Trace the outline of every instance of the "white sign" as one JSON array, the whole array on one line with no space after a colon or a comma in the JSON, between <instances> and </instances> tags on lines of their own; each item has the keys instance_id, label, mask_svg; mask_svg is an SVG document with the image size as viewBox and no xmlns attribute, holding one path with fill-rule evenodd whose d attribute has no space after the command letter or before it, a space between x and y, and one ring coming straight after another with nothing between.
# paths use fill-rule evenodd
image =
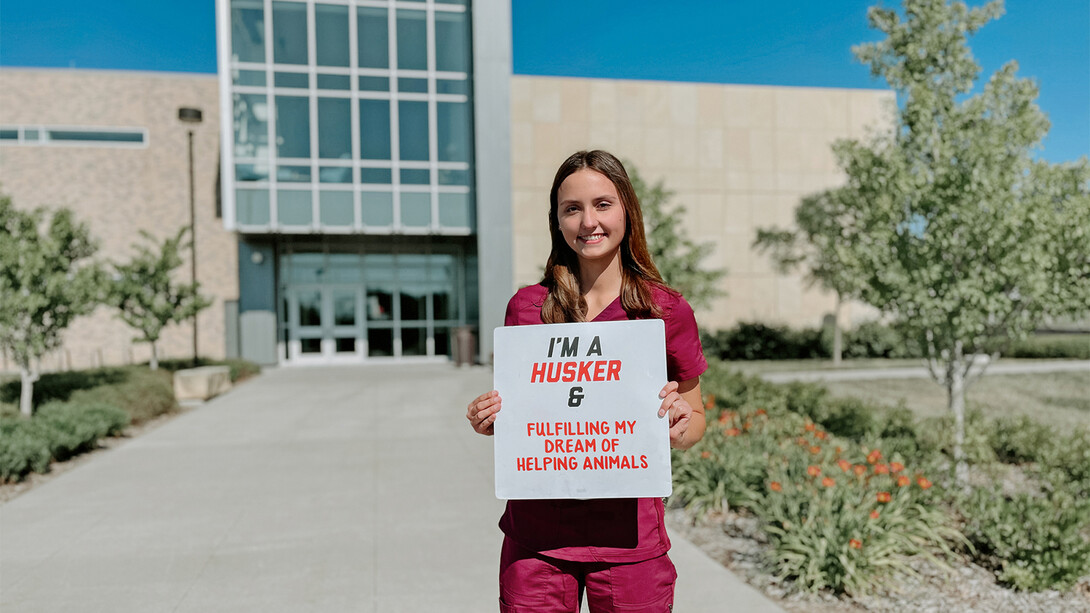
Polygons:
<instances>
[{"instance_id":1,"label":"white sign","mask_svg":"<svg viewBox=\"0 0 1090 613\"><path fill-rule=\"evenodd\" d=\"M500 499L605 498L665 497L672 492L668 417L659 418L660 392L666 381L665 330L661 319L500 327L494 333L494 385L503 402L494 425L496 494Z\"/></svg>"}]
</instances>

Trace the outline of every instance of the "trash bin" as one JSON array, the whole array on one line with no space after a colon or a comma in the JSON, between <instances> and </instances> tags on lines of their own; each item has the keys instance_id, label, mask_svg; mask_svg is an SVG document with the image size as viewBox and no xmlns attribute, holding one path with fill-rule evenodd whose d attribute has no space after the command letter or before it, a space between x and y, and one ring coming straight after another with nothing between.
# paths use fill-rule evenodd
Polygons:
<instances>
[{"instance_id":1,"label":"trash bin","mask_svg":"<svg viewBox=\"0 0 1090 613\"><path fill-rule=\"evenodd\" d=\"M455 346L454 357L456 366L469 365L473 365L476 361L476 341L472 326L460 326L455 329Z\"/></svg>"}]
</instances>

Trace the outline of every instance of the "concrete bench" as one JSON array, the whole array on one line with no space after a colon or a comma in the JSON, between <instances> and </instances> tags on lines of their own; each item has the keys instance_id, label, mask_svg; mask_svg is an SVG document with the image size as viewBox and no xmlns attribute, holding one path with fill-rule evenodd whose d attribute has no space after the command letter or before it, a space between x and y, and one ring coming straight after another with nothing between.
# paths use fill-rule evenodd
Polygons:
<instances>
[{"instance_id":1,"label":"concrete bench","mask_svg":"<svg viewBox=\"0 0 1090 613\"><path fill-rule=\"evenodd\" d=\"M231 386L229 366L206 366L197 368L182 370L175 372L173 377L174 393L178 401L195 400L204 401L230 390Z\"/></svg>"}]
</instances>

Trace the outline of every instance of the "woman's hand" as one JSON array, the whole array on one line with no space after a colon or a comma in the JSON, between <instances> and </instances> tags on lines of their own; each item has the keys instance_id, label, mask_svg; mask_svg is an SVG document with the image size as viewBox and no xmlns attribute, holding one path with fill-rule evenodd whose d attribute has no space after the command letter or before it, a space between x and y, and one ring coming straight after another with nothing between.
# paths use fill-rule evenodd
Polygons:
<instances>
[{"instance_id":1,"label":"woman's hand","mask_svg":"<svg viewBox=\"0 0 1090 613\"><path fill-rule=\"evenodd\" d=\"M678 385L677 381L671 381L660 391L659 395L662 400L658 413L659 418L669 415L669 430L671 447L682 447L693 411L689 404L678 391Z\"/></svg>"},{"instance_id":2,"label":"woman's hand","mask_svg":"<svg viewBox=\"0 0 1090 613\"><path fill-rule=\"evenodd\" d=\"M703 407L700 403L699 379L691 379L680 383L675 381L668 382L659 393L662 400L658 413L660 418L669 416L671 448L688 449L702 438L705 428ZM694 401L700 408L694 408Z\"/></svg>"},{"instance_id":3,"label":"woman's hand","mask_svg":"<svg viewBox=\"0 0 1090 613\"><path fill-rule=\"evenodd\" d=\"M493 390L479 396L469 404L466 416L475 432L490 436L494 434L494 422L501 407L501 399L497 391Z\"/></svg>"}]
</instances>

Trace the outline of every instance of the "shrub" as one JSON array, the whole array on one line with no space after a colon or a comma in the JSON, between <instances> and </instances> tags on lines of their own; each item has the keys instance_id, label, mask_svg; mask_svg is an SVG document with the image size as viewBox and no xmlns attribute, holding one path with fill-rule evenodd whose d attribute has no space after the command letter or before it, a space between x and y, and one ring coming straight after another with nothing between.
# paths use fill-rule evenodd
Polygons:
<instances>
[{"instance_id":1,"label":"shrub","mask_svg":"<svg viewBox=\"0 0 1090 613\"><path fill-rule=\"evenodd\" d=\"M202 357L197 360L197 366L224 365L228 366L230 370L230 381L235 382L260 374L261 366L256 363L247 360L234 358L222 360L214 360ZM171 359L159 361L160 368L169 372L173 372L194 367L192 358L185 359Z\"/></svg>"},{"instance_id":2,"label":"shrub","mask_svg":"<svg viewBox=\"0 0 1090 613\"><path fill-rule=\"evenodd\" d=\"M1013 344L1004 352L1004 356L1013 358L1090 359L1090 334L1038 334Z\"/></svg>"},{"instance_id":3,"label":"shrub","mask_svg":"<svg viewBox=\"0 0 1090 613\"><path fill-rule=\"evenodd\" d=\"M877 321L863 322L845 335L844 358L885 358L894 359L917 358L922 357L922 352L916 343L906 339L894 329Z\"/></svg>"},{"instance_id":4,"label":"shrub","mask_svg":"<svg viewBox=\"0 0 1090 613\"><path fill-rule=\"evenodd\" d=\"M711 333L706 332L701 336L705 354L725 360L762 360L807 359L828 357L828 352L823 343L821 330L817 329L791 330L783 326L772 326L761 323L751 323L741 322L731 329L718 331Z\"/></svg>"},{"instance_id":5,"label":"shrub","mask_svg":"<svg viewBox=\"0 0 1090 613\"><path fill-rule=\"evenodd\" d=\"M772 563L779 577L794 580L803 590L814 591L825 589L857 595L883 591L888 580L899 573L913 573L908 561L914 557L921 557L944 568L943 558L953 553L951 543L963 541L950 519L927 490L932 485L923 475L910 473L901 462L886 463L879 450L856 450L843 453L829 452L827 445L815 454L811 445L806 453L785 453L770 472L759 512L772 544ZM813 442L802 436L803 444Z\"/></svg>"},{"instance_id":6,"label":"shrub","mask_svg":"<svg viewBox=\"0 0 1090 613\"><path fill-rule=\"evenodd\" d=\"M31 472L46 472L51 460L61 461L94 448L100 438L120 433L129 420L128 415L117 407L105 404L83 404L76 402L53 402L41 406L32 418L0 416L0 481L19 481Z\"/></svg>"},{"instance_id":7,"label":"shrub","mask_svg":"<svg viewBox=\"0 0 1090 613\"><path fill-rule=\"evenodd\" d=\"M998 460L1008 463L1017 463L1036 462L1040 453L1053 444L1056 434L1052 428L1038 422L1027 416L997 418L987 433L989 443Z\"/></svg>"},{"instance_id":8,"label":"shrub","mask_svg":"<svg viewBox=\"0 0 1090 613\"><path fill-rule=\"evenodd\" d=\"M123 367L108 367L88 370L42 374L32 389L33 403L36 407L49 401L67 401L75 391L123 382L128 378L128 370ZM22 383L16 378L0 385L0 401L8 403L18 403Z\"/></svg>"},{"instance_id":9,"label":"shrub","mask_svg":"<svg viewBox=\"0 0 1090 613\"><path fill-rule=\"evenodd\" d=\"M62 461L94 448L100 438L119 433L129 422L128 414L115 406L103 403L53 402L40 407L33 419L48 440L50 453L54 460Z\"/></svg>"},{"instance_id":10,"label":"shrub","mask_svg":"<svg viewBox=\"0 0 1090 613\"><path fill-rule=\"evenodd\" d=\"M31 471L41 473L47 471L51 456L48 442L38 426L31 420L16 416L0 416L0 482L22 481Z\"/></svg>"},{"instance_id":11,"label":"shrub","mask_svg":"<svg viewBox=\"0 0 1090 613\"><path fill-rule=\"evenodd\" d=\"M1019 590L1037 591L1050 589L1067 590L1083 576L1090 573L1090 541L1081 534L1087 527L1088 503L1061 491L1045 497L1037 497L1026 494L1006 497L992 489L978 489L959 504L964 520L963 532L977 551L976 560L994 571L1000 582Z\"/></svg>"},{"instance_id":12,"label":"shrub","mask_svg":"<svg viewBox=\"0 0 1090 613\"><path fill-rule=\"evenodd\" d=\"M120 408L128 413L132 424L139 424L163 414L178 410L169 372L151 371L142 367L129 367L125 369L127 377L123 382L74 392L71 397L72 401L87 404L109 404Z\"/></svg>"}]
</instances>

